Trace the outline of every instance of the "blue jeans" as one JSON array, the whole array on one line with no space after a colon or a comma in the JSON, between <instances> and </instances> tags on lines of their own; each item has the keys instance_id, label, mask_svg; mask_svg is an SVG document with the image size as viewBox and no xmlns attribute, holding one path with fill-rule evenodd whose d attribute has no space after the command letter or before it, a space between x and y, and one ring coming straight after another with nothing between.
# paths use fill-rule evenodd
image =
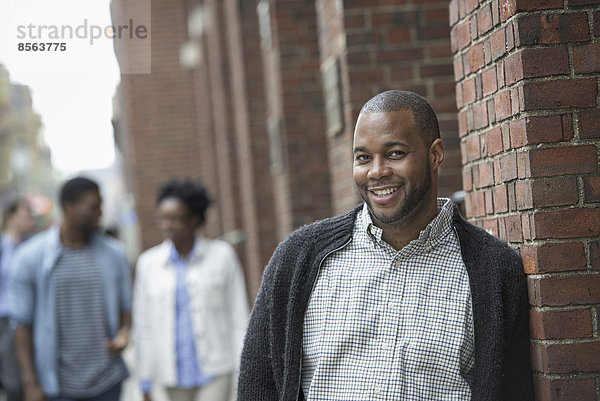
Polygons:
<instances>
[{"instance_id":1,"label":"blue jeans","mask_svg":"<svg viewBox=\"0 0 600 401\"><path fill-rule=\"evenodd\" d=\"M6 395L8 401L19 401L23 399L19 369L15 352L14 341L14 333L10 326L8 317L0 317L0 384ZM0 399L2 394L0 390Z\"/></svg>"},{"instance_id":2,"label":"blue jeans","mask_svg":"<svg viewBox=\"0 0 600 401\"><path fill-rule=\"evenodd\" d=\"M71 398L62 396L54 397L49 397L47 401L119 401L120 396L121 392L121 383L118 384L111 388L105 392L93 397L89 398Z\"/></svg>"}]
</instances>

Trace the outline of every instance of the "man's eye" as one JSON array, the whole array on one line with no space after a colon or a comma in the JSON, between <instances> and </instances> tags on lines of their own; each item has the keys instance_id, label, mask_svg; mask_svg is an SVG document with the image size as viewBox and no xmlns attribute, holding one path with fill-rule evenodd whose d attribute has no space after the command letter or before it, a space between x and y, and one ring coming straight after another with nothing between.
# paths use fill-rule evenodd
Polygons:
<instances>
[{"instance_id":1,"label":"man's eye","mask_svg":"<svg viewBox=\"0 0 600 401\"><path fill-rule=\"evenodd\" d=\"M395 151L390 152L390 156L395 157L400 157L406 154L404 153L406 152L399 150L393 150Z\"/></svg>"},{"instance_id":2,"label":"man's eye","mask_svg":"<svg viewBox=\"0 0 600 401\"><path fill-rule=\"evenodd\" d=\"M369 160L369 156L365 155L356 155L355 158L356 161L361 162L365 162Z\"/></svg>"}]
</instances>

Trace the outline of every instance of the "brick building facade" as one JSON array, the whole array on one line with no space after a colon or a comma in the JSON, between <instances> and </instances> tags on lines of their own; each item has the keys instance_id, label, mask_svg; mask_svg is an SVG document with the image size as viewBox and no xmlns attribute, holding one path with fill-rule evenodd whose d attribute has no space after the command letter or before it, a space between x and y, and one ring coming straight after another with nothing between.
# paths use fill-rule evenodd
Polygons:
<instances>
[{"instance_id":1,"label":"brick building facade","mask_svg":"<svg viewBox=\"0 0 600 401\"><path fill-rule=\"evenodd\" d=\"M359 200L351 183L352 132L360 106L375 93L392 88L408 89L427 97L438 114L447 155L440 174L440 192L444 197L464 188L468 218L520 250L529 279L533 365L538 400L600 400L600 338L597 319L600 302L600 93L600 14L598 0L578 0L533 2L524 0L402 0L314 0L152 0L152 75L122 75L117 139L127 165L128 180L136 199L144 248L160 241L152 222L156 185L174 176L203 180L216 200L207 225L207 235L233 238L245 268L249 292L252 297L259 287L262 270L277 243L297 226L351 209ZM113 0L113 7L134 7L135 1ZM197 55L193 62L184 61L183 48ZM128 57L127 49L117 49L120 64Z\"/></svg>"},{"instance_id":2,"label":"brick building facade","mask_svg":"<svg viewBox=\"0 0 600 401\"><path fill-rule=\"evenodd\" d=\"M599 400L600 345L598 329L598 306L600 302L600 178L598 164L600 144L600 116L598 87L600 75L600 10L597 1L535 2L518 0L500 1L451 0L450 20L462 154L464 189L469 192L466 204L469 218L520 249L529 283L532 348L536 393L539 400Z\"/></svg>"}]
</instances>

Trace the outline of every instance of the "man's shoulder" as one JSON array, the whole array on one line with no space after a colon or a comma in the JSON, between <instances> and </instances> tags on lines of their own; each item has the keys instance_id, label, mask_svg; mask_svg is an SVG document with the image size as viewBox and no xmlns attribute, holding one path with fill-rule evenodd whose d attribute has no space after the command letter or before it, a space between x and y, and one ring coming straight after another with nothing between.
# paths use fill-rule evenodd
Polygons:
<instances>
[{"instance_id":1,"label":"man's shoulder","mask_svg":"<svg viewBox=\"0 0 600 401\"><path fill-rule=\"evenodd\" d=\"M506 268L515 267L520 273L522 271L520 254L506 242L483 229L467 221L460 216L455 216L454 221L454 226L457 230L463 256L466 260L484 260L491 264L504 266Z\"/></svg>"},{"instance_id":2,"label":"man's shoulder","mask_svg":"<svg viewBox=\"0 0 600 401\"><path fill-rule=\"evenodd\" d=\"M289 238L312 241L321 239L315 235L325 234L328 235L337 232L346 232L351 233L354 226L356 215L360 209L360 207L356 207L348 212L335 216L316 221L298 228L291 233L288 237Z\"/></svg>"},{"instance_id":3,"label":"man's shoulder","mask_svg":"<svg viewBox=\"0 0 600 401\"><path fill-rule=\"evenodd\" d=\"M272 260L277 260L283 258L290 260L298 258L301 255L318 255L319 253L341 245L351 239L356 215L357 211L361 208L356 208L346 213L317 221L298 228L286 237L278 246L273 256Z\"/></svg>"},{"instance_id":4,"label":"man's shoulder","mask_svg":"<svg viewBox=\"0 0 600 401\"><path fill-rule=\"evenodd\" d=\"M12 263L19 266L19 268L13 271L36 271L45 263L43 263L46 258L55 255L58 250L57 242L59 241L57 228L52 227L34 235L22 243L15 249L14 258Z\"/></svg>"},{"instance_id":5,"label":"man's shoulder","mask_svg":"<svg viewBox=\"0 0 600 401\"><path fill-rule=\"evenodd\" d=\"M95 242L96 246L105 247L108 251L118 255L124 255L125 253L124 244L119 240L104 234L99 233L95 237Z\"/></svg>"},{"instance_id":6,"label":"man's shoulder","mask_svg":"<svg viewBox=\"0 0 600 401\"><path fill-rule=\"evenodd\" d=\"M46 247L54 245L58 240L58 228L54 227L51 227L34 235L23 242L17 249L20 252L25 253L25 252L29 253L44 250Z\"/></svg>"},{"instance_id":7,"label":"man's shoulder","mask_svg":"<svg viewBox=\"0 0 600 401\"><path fill-rule=\"evenodd\" d=\"M459 221L455 220L454 226L458 231L461 243L465 242L474 247L481 248L486 248L496 249L501 252L506 251L515 251L506 242L480 227L477 226L461 218Z\"/></svg>"}]
</instances>

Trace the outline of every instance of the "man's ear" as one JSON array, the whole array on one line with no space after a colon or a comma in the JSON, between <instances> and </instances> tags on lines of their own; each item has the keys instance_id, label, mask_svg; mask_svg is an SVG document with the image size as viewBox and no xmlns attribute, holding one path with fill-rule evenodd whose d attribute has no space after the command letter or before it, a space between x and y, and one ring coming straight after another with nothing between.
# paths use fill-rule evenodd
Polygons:
<instances>
[{"instance_id":1,"label":"man's ear","mask_svg":"<svg viewBox=\"0 0 600 401\"><path fill-rule=\"evenodd\" d=\"M67 216L70 215L73 208L73 203L69 202L65 202L62 206L62 214L63 216Z\"/></svg>"},{"instance_id":2,"label":"man's ear","mask_svg":"<svg viewBox=\"0 0 600 401\"><path fill-rule=\"evenodd\" d=\"M444 146L442 141L439 137L432 142L429 151L430 162L433 170L437 169L442 163L444 159Z\"/></svg>"}]
</instances>

